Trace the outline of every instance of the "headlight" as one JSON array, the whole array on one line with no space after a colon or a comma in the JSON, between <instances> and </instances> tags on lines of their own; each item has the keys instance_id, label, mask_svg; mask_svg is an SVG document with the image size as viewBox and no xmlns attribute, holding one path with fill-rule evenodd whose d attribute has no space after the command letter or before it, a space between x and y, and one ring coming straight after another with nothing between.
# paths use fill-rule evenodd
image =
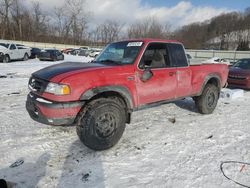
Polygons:
<instances>
[{"instance_id":1,"label":"headlight","mask_svg":"<svg viewBox=\"0 0 250 188\"><path fill-rule=\"evenodd\" d=\"M50 82L47 86L45 90L45 92L57 95L66 95L70 94L70 87L67 85L52 83Z\"/></svg>"}]
</instances>

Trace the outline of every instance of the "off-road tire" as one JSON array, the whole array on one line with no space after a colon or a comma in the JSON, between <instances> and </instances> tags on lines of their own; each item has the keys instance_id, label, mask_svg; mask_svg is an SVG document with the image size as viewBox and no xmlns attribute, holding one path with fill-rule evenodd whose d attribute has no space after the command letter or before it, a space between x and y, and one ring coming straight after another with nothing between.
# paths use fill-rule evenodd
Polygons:
<instances>
[{"instance_id":1,"label":"off-road tire","mask_svg":"<svg viewBox=\"0 0 250 188\"><path fill-rule=\"evenodd\" d=\"M116 98L100 98L90 102L82 109L77 118L76 123L76 128L77 134L84 145L94 150L104 150L110 148L116 144L120 139L125 129L126 119L126 111L121 101Z\"/></svg>"},{"instance_id":2,"label":"off-road tire","mask_svg":"<svg viewBox=\"0 0 250 188\"><path fill-rule=\"evenodd\" d=\"M203 90L202 94L199 96L194 98L195 102L197 108L199 113L206 114L211 114L214 110L216 108L219 97L219 88L212 84L207 84Z\"/></svg>"}]
</instances>

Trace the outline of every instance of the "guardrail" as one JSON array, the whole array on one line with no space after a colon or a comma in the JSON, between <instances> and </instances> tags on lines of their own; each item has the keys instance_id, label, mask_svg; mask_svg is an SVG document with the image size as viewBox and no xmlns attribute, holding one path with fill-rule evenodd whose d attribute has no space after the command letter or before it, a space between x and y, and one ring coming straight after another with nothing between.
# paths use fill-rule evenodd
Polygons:
<instances>
[{"instance_id":1,"label":"guardrail","mask_svg":"<svg viewBox=\"0 0 250 188\"><path fill-rule=\"evenodd\" d=\"M216 50L189 50L189 49L185 51L190 54L193 58L200 59L207 59L211 58L216 57L227 59L233 61L235 61L242 58L250 58L250 51L234 51Z\"/></svg>"}]
</instances>

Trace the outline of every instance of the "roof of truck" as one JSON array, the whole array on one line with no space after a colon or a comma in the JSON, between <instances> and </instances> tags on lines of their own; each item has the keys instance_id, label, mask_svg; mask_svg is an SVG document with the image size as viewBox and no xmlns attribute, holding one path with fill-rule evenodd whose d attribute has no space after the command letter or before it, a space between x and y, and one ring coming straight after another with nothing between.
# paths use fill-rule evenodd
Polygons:
<instances>
[{"instance_id":1,"label":"roof of truck","mask_svg":"<svg viewBox=\"0 0 250 188\"><path fill-rule=\"evenodd\" d=\"M139 38L137 39L132 39L122 40L125 41L135 41L150 42L158 42L173 43L182 43L176 40L171 40L163 39L149 38Z\"/></svg>"}]
</instances>

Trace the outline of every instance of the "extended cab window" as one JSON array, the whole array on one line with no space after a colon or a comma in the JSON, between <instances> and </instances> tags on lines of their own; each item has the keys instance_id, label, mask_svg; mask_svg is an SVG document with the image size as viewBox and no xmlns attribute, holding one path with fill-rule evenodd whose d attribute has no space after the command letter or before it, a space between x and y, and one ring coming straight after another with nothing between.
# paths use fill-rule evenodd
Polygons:
<instances>
[{"instance_id":1,"label":"extended cab window","mask_svg":"<svg viewBox=\"0 0 250 188\"><path fill-rule=\"evenodd\" d=\"M171 61L171 65L174 67L184 67L188 66L187 58L183 47L181 44L171 43L169 43L167 44L170 55Z\"/></svg>"},{"instance_id":2,"label":"extended cab window","mask_svg":"<svg viewBox=\"0 0 250 188\"><path fill-rule=\"evenodd\" d=\"M147 67L154 68L161 68L168 67L170 66L169 59L167 51L166 44L162 43L153 43L149 44L144 53L140 63L139 66L139 68L143 68Z\"/></svg>"}]
</instances>

